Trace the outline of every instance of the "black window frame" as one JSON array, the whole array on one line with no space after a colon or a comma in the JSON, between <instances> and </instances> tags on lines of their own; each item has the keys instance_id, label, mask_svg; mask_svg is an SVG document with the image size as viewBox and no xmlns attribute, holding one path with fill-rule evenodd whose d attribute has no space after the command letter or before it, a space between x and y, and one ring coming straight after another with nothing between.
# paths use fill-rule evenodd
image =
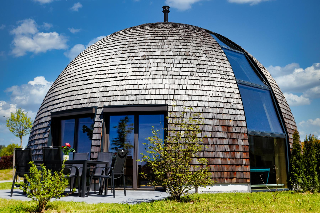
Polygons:
<instances>
[{"instance_id":1,"label":"black window frame","mask_svg":"<svg viewBox=\"0 0 320 213\"><path fill-rule=\"evenodd\" d=\"M137 160L139 155L137 147L139 146L139 115L164 115L164 138L166 138L167 134L166 130L168 126L168 122L166 118L168 117L168 104L157 104L153 105L120 105L104 106L103 109L104 124L103 142L102 144L103 148L103 152L108 152L110 144L109 136L110 132L110 116L129 115L134 115L134 139L133 160L133 189L138 189L138 164Z\"/></svg>"},{"instance_id":2,"label":"black window frame","mask_svg":"<svg viewBox=\"0 0 320 213\"><path fill-rule=\"evenodd\" d=\"M59 147L62 146L61 141L61 122L62 120L75 119L74 143L74 147L73 147L76 151L78 148L78 133L79 129L78 128L79 120L80 118L93 117L93 122L95 122L95 118L97 110L97 107L88 107L84 108L81 108L66 110L54 112L51 112L51 130L50 128L51 136L51 142L47 141L49 146L50 144L55 147ZM91 147L92 145L92 140L91 142ZM89 151L87 152L91 152L91 150Z\"/></svg>"}]
</instances>

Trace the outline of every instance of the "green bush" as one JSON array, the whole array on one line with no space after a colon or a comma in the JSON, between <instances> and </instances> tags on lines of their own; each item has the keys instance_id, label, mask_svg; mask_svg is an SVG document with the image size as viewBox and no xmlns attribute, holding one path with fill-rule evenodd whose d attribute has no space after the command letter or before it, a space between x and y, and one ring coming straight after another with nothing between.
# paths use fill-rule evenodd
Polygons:
<instances>
[{"instance_id":1,"label":"green bush","mask_svg":"<svg viewBox=\"0 0 320 213\"><path fill-rule=\"evenodd\" d=\"M2 148L0 152L0 157L6 156L10 156L13 155L14 151L15 148L19 148L21 147L17 144L11 143L13 144L10 144L6 147Z\"/></svg>"},{"instance_id":2,"label":"green bush","mask_svg":"<svg viewBox=\"0 0 320 213\"><path fill-rule=\"evenodd\" d=\"M153 185L158 186L160 185L164 187L174 200L178 200L192 188L201 186L212 185L213 182L209 175L207 166L207 159L198 157L198 153L203 150L201 135L201 127L203 124L203 120L198 113L193 113L192 108L185 109L179 114L170 114L170 118L168 120L169 127L167 131L168 135L164 141L160 138L159 131L152 129L153 136L148 138L149 143L146 149L147 155L142 154L142 161L147 162L154 174L155 178L152 182ZM197 164L195 165L191 165L191 161Z\"/></svg>"},{"instance_id":3,"label":"green bush","mask_svg":"<svg viewBox=\"0 0 320 213\"><path fill-rule=\"evenodd\" d=\"M320 171L320 141L314 135L309 135L302 144L304 145L302 147L299 139L299 135L296 130L293 137L293 148L291 152L290 161L290 165L289 184L290 188L296 191L303 191L318 192L320 188L319 179Z\"/></svg>"},{"instance_id":4,"label":"green bush","mask_svg":"<svg viewBox=\"0 0 320 213\"><path fill-rule=\"evenodd\" d=\"M65 167L63 163L61 171L52 173L52 171L48 169L42 164L39 170L36 165L32 162L30 162L31 166L29 175L25 174L26 181L20 188L25 192L26 192L28 197L33 199L33 200L38 202L38 211L43 212L47 204L51 198L58 198L66 196L63 194L65 190L68 185L68 177L65 176L63 172Z\"/></svg>"},{"instance_id":5,"label":"green bush","mask_svg":"<svg viewBox=\"0 0 320 213\"><path fill-rule=\"evenodd\" d=\"M1 157L0 162L0 167L1 171L3 169L8 169L13 167L13 157L12 155L10 156L5 156Z\"/></svg>"}]
</instances>

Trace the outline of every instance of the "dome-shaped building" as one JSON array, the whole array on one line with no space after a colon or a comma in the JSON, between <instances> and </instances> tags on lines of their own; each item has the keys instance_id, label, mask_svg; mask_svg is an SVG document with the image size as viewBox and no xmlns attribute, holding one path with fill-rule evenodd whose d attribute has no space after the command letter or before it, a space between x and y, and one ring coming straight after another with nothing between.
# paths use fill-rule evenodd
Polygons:
<instances>
[{"instance_id":1,"label":"dome-shaped building","mask_svg":"<svg viewBox=\"0 0 320 213\"><path fill-rule=\"evenodd\" d=\"M221 35L199 27L177 23L163 22L142 25L119 31L104 38L89 47L76 57L60 74L49 90L36 116L30 136L28 145L33 151L34 159L42 159L42 147L63 145L67 141L79 152L91 152L91 159L96 159L99 151L112 151L117 147L117 131L122 122L130 127L127 140L133 147L126 166L127 179L131 181L133 188L143 187L144 183L139 175L143 165L135 160L140 158L139 153L143 152L142 144L150 134L151 125L162 129L166 124L166 116L174 110L182 110L183 106L193 107L196 112L200 112L205 119L204 133L207 137L204 141L205 149L202 154L207 158L212 176L220 186L226 185L244 187L260 184L260 174L264 175L264 183L285 187L288 167L288 151L292 143L292 135L296 125L290 109L283 94L269 72L252 56L238 45Z\"/></svg>"}]
</instances>

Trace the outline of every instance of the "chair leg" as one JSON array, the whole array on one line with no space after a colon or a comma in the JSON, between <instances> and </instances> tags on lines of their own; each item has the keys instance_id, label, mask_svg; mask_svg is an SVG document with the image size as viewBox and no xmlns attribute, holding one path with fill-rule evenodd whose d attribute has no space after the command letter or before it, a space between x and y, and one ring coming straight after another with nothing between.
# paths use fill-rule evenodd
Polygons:
<instances>
[{"instance_id":1,"label":"chair leg","mask_svg":"<svg viewBox=\"0 0 320 213\"><path fill-rule=\"evenodd\" d=\"M17 172L15 172L15 176L14 176L12 185L11 190L11 197L12 197L14 185L15 181L17 177Z\"/></svg>"},{"instance_id":2,"label":"chair leg","mask_svg":"<svg viewBox=\"0 0 320 213\"><path fill-rule=\"evenodd\" d=\"M125 179L125 175L123 173L123 178L124 192L125 197L126 195L126 190Z\"/></svg>"},{"instance_id":3,"label":"chair leg","mask_svg":"<svg viewBox=\"0 0 320 213\"><path fill-rule=\"evenodd\" d=\"M111 182L112 180L113 194L114 199L115 197L115 186L114 179L114 175L112 172L112 178Z\"/></svg>"}]
</instances>

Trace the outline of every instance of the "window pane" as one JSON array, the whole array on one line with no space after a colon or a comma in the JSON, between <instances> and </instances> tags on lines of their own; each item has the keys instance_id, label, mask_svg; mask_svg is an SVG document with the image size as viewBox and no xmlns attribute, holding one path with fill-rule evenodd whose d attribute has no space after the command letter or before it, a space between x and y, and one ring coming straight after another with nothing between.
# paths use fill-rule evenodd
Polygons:
<instances>
[{"instance_id":1,"label":"window pane","mask_svg":"<svg viewBox=\"0 0 320 213\"><path fill-rule=\"evenodd\" d=\"M239 85L239 88L244 108L248 130L253 131L259 131L273 133L284 133L279 122L273 103L271 98L270 91L246 86L242 85Z\"/></svg>"},{"instance_id":2,"label":"window pane","mask_svg":"<svg viewBox=\"0 0 320 213\"><path fill-rule=\"evenodd\" d=\"M110 120L109 139L110 142L109 147L109 152L117 152L118 149L126 149L129 151L127 156L125 168L126 182L126 186L132 186L133 180L133 153L134 143L134 116L132 115L121 115L119 116L110 116ZM115 182L116 186L120 186L122 183L121 179L117 179L119 180L119 182Z\"/></svg>"},{"instance_id":3,"label":"window pane","mask_svg":"<svg viewBox=\"0 0 320 213\"><path fill-rule=\"evenodd\" d=\"M69 143L73 149L74 147L74 141L75 123L75 119L70 119L68 120L61 120L61 146L63 146L66 144L64 143Z\"/></svg>"},{"instance_id":4,"label":"window pane","mask_svg":"<svg viewBox=\"0 0 320 213\"><path fill-rule=\"evenodd\" d=\"M246 58L244 54L238 53L227 49L223 49L230 63L235 75L236 79L245 81L265 86L265 85L257 75L252 68Z\"/></svg>"},{"instance_id":5,"label":"window pane","mask_svg":"<svg viewBox=\"0 0 320 213\"><path fill-rule=\"evenodd\" d=\"M161 115L139 115L139 142L138 159L142 159L142 157L141 153L145 154L146 155L148 154L146 149L148 145L148 139L146 138L153 136L152 132L152 128L153 126L155 130L159 130L160 137L163 141L164 133L164 116L163 114ZM148 180L141 177L140 173L143 172L148 175L151 175L152 173L151 169L147 165L145 162L139 162L138 160L138 175L139 173L138 182L138 186L141 187L145 187L149 186L148 181Z\"/></svg>"},{"instance_id":6,"label":"window pane","mask_svg":"<svg viewBox=\"0 0 320 213\"><path fill-rule=\"evenodd\" d=\"M249 153L250 159L251 181L251 185L264 184L269 184L266 186L270 187L275 186L273 187L283 188L287 187L286 182L287 182L286 157L285 139L265 137L253 136L249 136ZM271 185L276 184L278 185Z\"/></svg>"},{"instance_id":7,"label":"window pane","mask_svg":"<svg viewBox=\"0 0 320 213\"><path fill-rule=\"evenodd\" d=\"M230 47L224 43L214 35L212 33L211 35L218 43L221 47Z\"/></svg>"},{"instance_id":8,"label":"window pane","mask_svg":"<svg viewBox=\"0 0 320 213\"><path fill-rule=\"evenodd\" d=\"M94 122L93 118L89 117L85 117L87 118L79 118L78 131L78 136L77 153L82 153L91 152L92 137L93 133Z\"/></svg>"}]
</instances>

